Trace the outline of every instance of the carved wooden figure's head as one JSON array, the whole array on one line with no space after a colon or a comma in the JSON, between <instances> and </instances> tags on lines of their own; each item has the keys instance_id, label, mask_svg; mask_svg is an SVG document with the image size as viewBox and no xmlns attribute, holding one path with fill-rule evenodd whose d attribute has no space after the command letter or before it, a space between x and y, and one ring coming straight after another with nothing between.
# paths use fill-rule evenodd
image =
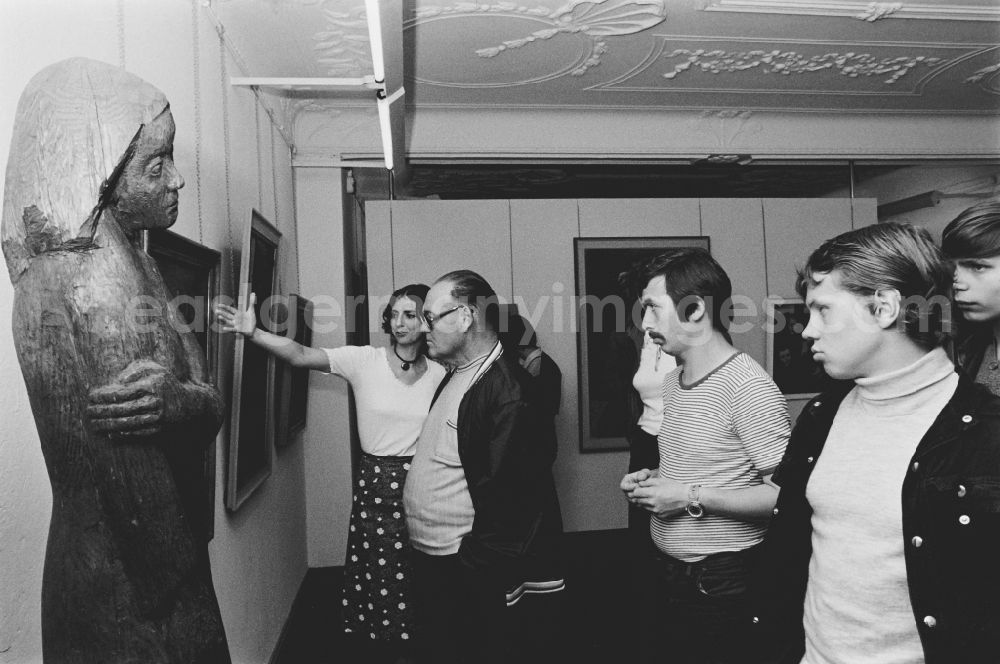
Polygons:
<instances>
[{"instance_id":1,"label":"carved wooden figure's head","mask_svg":"<svg viewBox=\"0 0 1000 664\"><path fill-rule=\"evenodd\" d=\"M99 214L119 202L129 201L131 212L146 218L141 227L157 227L176 218L177 191L183 183L172 164L160 169L163 194L152 193L158 187L142 182L137 168L153 169L154 153L170 154L173 135L173 123L165 94L138 77L110 64L84 58L73 58L52 64L36 74L24 89L18 104L6 173L2 223L3 251L14 283L36 255L85 245L93 239ZM157 214L150 211L154 203L159 206Z\"/></svg>"},{"instance_id":2,"label":"carved wooden figure's head","mask_svg":"<svg viewBox=\"0 0 1000 664\"><path fill-rule=\"evenodd\" d=\"M173 159L173 143L175 127L171 111L167 108L149 124L145 124L130 147L130 154L117 182L111 200L111 205L116 219L126 232L157 228L168 228L177 220L179 191L184 185L184 181L175 166Z\"/></svg>"}]
</instances>

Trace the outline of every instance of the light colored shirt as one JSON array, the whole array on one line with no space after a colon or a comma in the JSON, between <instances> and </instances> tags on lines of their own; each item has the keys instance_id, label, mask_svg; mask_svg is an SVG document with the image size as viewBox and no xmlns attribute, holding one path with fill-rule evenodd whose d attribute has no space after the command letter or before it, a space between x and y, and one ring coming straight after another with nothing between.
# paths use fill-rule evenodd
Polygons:
<instances>
[{"instance_id":1,"label":"light colored shirt","mask_svg":"<svg viewBox=\"0 0 1000 664\"><path fill-rule=\"evenodd\" d=\"M644 336L638 369L633 377L632 384L639 395L643 405L643 409L637 424L645 432L653 436L658 435L663 415L663 387L665 377L678 366L672 355L661 352L659 345L652 341L647 331Z\"/></svg>"},{"instance_id":2,"label":"light colored shirt","mask_svg":"<svg viewBox=\"0 0 1000 664\"><path fill-rule=\"evenodd\" d=\"M921 439L954 393L959 379L943 349L930 352L914 364L888 374L859 380L840 406L821 454L807 486L806 496L812 508L812 550L804 610L806 649L803 664L918 664L925 661L908 593L902 529L902 484L912 456Z\"/></svg>"},{"instance_id":3,"label":"light colored shirt","mask_svg":"<svg viewBox=\"0 0 1000 664\"><path fill-rule=\"evenodd\" d=\"M444 368L436 362L427 359L427 369L422 377L410 386L401 382L393 373L388 363L386 349L369 346L343 346L335 349L323 349L329 358L329 372L347 379L354 391L361 449L368 454L383 456L410 456L414 454L417 440L434 394L445 374Z\"/></svg>"},{"instance_id":4,"label":"light colored shirt","mask_svg":"<svg viewBox=\"0 0 1000 664\"><path fill-rule=\"evenodd\" d=\"M764 369L745 353L737 353L700 380L687 386L681 383L683 367L677 367L664 381L664 416L659 433L660 475L684 483L733 490L762 485L764 476L773 472L783 455L790 433L790 423L785 399ZM650 526L653 541L660 550L673 557L691 562L715 553L744 550L760 542L766 530L766 523L745 521L709 512L697 520L684 512L666 519L652 515Z\"/></svg>"},{"instance_id":5,"label":"light colored shirt","mask_svg":"<svg viewBox=\"0 0 1000 664\"><path fill-rule=\"evenodd\" d=\"M459 406L467 390L474 382L486 358L484 357L455 370L430 410L419 438L416 451L404 488L404 505L411 544L418 550L429 555L448 555L457 553L463 537L471 531L475 513L464 470L459 456L457 428Z\"/></svg>"}]
</instances>

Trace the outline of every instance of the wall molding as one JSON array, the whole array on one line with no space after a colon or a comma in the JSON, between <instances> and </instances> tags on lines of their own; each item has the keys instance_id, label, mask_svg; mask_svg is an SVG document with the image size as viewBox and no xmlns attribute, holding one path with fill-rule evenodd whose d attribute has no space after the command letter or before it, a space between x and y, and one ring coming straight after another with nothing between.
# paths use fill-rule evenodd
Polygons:
<instances>
[{"instance_id":1,"label":"wall molding","mask_svg":"<svg viewBox=\"0 0 1000 664\"><path fill-rule=\"evenodd\" d=\"M912 19L927 20L1000 21L1000 7L965 5L943 5L902 2L827 1L749 0L715 0L703 2L702 11L823 16L848 17L868 22L874 22L884 19Z\"/></svg>"},{"instance_id":2,"label":"wall molding","mask_svg":"<svg viewBox=\"0 0 1000 664\"><path fill-rule=\"evenodd\" d=\"M408 159L473 159L523 162L567 159L671 162L703 158L718 153L751 155L755 162L764 159L978 159L996 159L996 118L992 115L954 117L928 114L884 114L861 112L853 114L772 112L747 109L691 109L686 111L593 109L504 108L479 106L474 108L422 108L408 125ZM339 122L330 122L327 115L306 113L298 117L296 166L317 161L370 159L379 154L378 133L359 131L358 124L366 122L361 111L355 117L345 111Z\"/></svg>"}]
</instances>

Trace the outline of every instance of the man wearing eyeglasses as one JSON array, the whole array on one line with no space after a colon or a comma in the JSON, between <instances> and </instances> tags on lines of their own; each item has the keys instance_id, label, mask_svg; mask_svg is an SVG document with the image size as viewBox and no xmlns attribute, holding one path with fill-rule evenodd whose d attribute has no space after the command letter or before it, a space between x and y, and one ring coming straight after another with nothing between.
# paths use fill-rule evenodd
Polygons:
<instances>
[{"instance_id":1,"label":"man wearing eyeglasses","mask_svg":"<svg viewBox=\"0 0 1000 664\"><path fill-rule=\"evenodd\" d=\"M444 275L431 288L423 307L423 324L430 356L449 367L449 374L440 385L420 435L404 491L404 501L413 555L419 638L429 663L531 661L521 638L511 639L510 607L526 593L550 593L563 589L563 579L546 574L562 526L551 470L557 447L551 427L544 426L544 411L535 384L513 354L505 354L498 339L499 309L496 293L480 275L464 269Z\"/></svg>"}]
</instances>

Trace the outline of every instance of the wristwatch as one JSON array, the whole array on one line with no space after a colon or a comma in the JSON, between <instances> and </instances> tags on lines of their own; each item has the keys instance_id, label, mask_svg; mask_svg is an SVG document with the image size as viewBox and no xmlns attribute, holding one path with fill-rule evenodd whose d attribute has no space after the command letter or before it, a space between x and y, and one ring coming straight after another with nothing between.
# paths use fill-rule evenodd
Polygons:
<instances>
[{"instance_id":1,"label":"wristwatch","mask_svg":"<svg viewBox=\"0 0 1000 664\"><path fill-rule=\"evenodd\" d=\"M688 486L687 496L688 500L685 510L689 516L696 519L701 518L704 514L704 509L700 501L700 493L701 485L693 484Z\"/></svg>"}]
</instances>

